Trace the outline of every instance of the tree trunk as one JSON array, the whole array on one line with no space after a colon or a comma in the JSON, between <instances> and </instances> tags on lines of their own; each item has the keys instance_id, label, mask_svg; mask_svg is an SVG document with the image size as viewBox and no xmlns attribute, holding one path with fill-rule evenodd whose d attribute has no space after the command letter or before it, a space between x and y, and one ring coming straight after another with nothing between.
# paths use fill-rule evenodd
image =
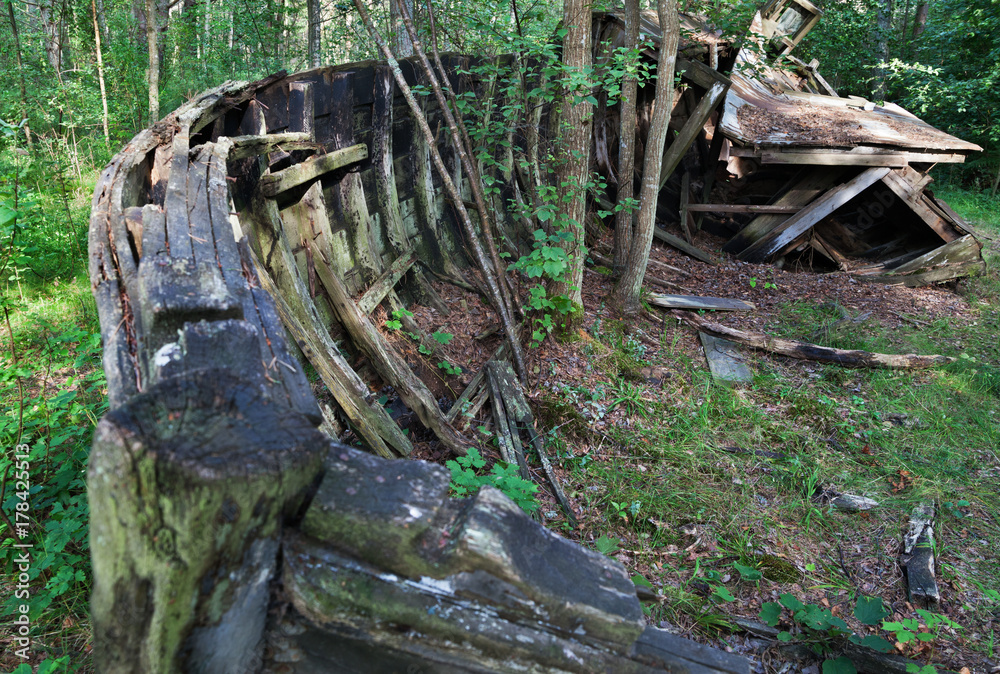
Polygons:
<instances>
[{"instance_id":1,"label":"tree trunk","mask_svg":"<svg viewBox=\"0 0 1000 674\"><path fill-rule=\"evenodd\" d=\"M889 61L889 39L891 31L891 23L893 11L893 0L880 0L877 17L877 24L876 49L879 60L875 70L875 80L873 88L873 98L881 102L885 99L886 89L885 81L886 73L884 64Z\"/></svg>"},{"instance_id":2,"label":"tree trunk","mask_svg":"<svg viewBox=\"0 0 1000 674\"><path fill-rule=\"evenodd\" d=\"M104 75L103 59L101 41L101 34L99 26L97 6L95 0L91 0L91 6L93 18L93 23L98 72L103 114L102 118L104 135L108 146L110 149L109 120L108 107Z\"/></svg>"},{"instance_id":3,"label":"tree trunk","mask_svg":"<svg viewBox=\"0 0 1000 674\"><path fill-rule=\"evenodd\" d=\"M156 0L146 0L146 32L149 62L147 75L148 91L149 122L150 126L160 119L159 109L159 77L160 61L159 54L158 9Z\"/></svg>"},{"instance_id":4,"label":"tree trunk","mask_svg":"<svg viewBox=\"0 0 1000 674\"><path fill-rule=\"evenodd\" d=\"M404 25L404 20L400 10L399 3L405 3L406 14L413 18L414 24L416 21L416 17L414 13L414 5L413 0L394 0L389 3L390 7L391 28L393 32L395 52L398 58L405 58L413 55L413 44Z\"/></svg>"},{"instance_id":5,"label":"tree trunk","mask_svg":"<svg viewBox=\"0 0 1000 674\"><path fill-rule=\"evenodd\" d=\"M641 284L649 256L655 222L655 213L659 190L661 165L673 98L673 85L679 35L679 24L676 0L658 0L657 6L662 35L661 49L657 69L657 81L654 108L645 150L640 199L640 209L625 271L612 292L612 300L626 313L635 313L640 307Z\"/></svg>"},{"instance_id":6,"label":"tree trunk","mask_svg":"<svg viewBox=\"0 0 1000 674\"><path fill-rule=\"evenodd\" d=\"M615 240L613 272L616 277L620 277L626 267L632 236L632 218L633 208L631 203L634 193L634 173L637 81L634 72L627 70L622 82L618 172L619 183L617 201L618 210L615 222ZM631 53L637 48L639 31L639 0L625 0L626 18L626 49Z\"/></svg>"},{"instance_id":7,"label":"tree trunk","mask_svg":"<svg viewBox=\"0 0 1000 674\"><path fill-rule=\"evenodd\" d=\"M310 68L320 67L321 63L321 4L319 0L307 0L308 19L307 30L308 60Z\"/></svg>"},{"instance_id":8,"label":"tree trunk","mask_svg":"<svg viewBox=\"0 0 1000 674\"><path fill-rule=\"evenodd\" d=\"M560 280L549 283L549 295L568 297L572 305L571 313L566 316L562 328L567 331L582 315L582 282L585 252L586 185L588 181L589 159L594 105L582 99L591 95L589 86L582 84L565 90L558 116L557 144L563 156L563 163L555 169L559 214L555 227L569 235L561 244L569 259L569 267ZM589 77L592 64L592 0L564 0L563 27L567 31L564 38L562 59L566 77Z\"/></svg>"},{"instance_id":9,"label":"tree trunk","mask_svg":"<svg viewBox=\"0 0 1000 674\"><path fill-rule=\"evenodd\" d=\"M912 39L916 40L925 30L929 12L929 0L923 0L917 5L916 14L914 20L912 32Z\"/></svg>"},{"instance_id":10,"label":"tree trunk","mask_svg":"<svg viewBox=\"0 0 1000 674\"><path fill-rule=\"evenodd\" d=\"M57 0L45 0L37 5L39 10L44 34L46 55L48 62L55 72L58 82L62 84L62 77L64 54L63 55L64 44L63 40L64 34L62 15L61 9L56 6Z\"/></svg>"},{"instance_id":11,"label":"tree trunk","mask_svg":"<svg viewBox=\"0 0 1000 674\"><path fill-rule=\"evenodd\" d=\"M29 124L27 120L27 101L26 86L22 60L20 38L12 0L8 0L8 13L15 44L15 51L19 77L20 91L20 110L24 128L27 143L29 150L32 148L32 141Z\"/></svg>"}]
</instances>

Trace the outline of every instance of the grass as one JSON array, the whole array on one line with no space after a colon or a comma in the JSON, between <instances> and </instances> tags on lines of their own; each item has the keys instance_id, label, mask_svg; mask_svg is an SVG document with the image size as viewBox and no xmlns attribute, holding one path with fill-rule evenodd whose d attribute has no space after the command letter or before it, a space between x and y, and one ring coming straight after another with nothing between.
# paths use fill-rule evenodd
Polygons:
<instances>
[{"instance_id":1,"label":"grass","mask_svg":"<svg viewBox=\"0 0 1000 674\"><path fill-rule=\"evenodd\" d=\"M928 371L851 370L813 363L784 363L757 356L753 383L738 390L717 385L696 359L678 349L679 334L667 329L655 364L673 369L675 375L666 388L613 382L603 400L620 409L597 460L573 463L574 480L593 517L582 537L610 536L621 541L616 557L662 592L665 600L648 611L680 627L717 629L729 614L753 617L773 593L792 592L805 601L839 606L848 615L857 596L880 596L904 617L911 617L896 560L901 535L912 507L930 500L938 505L937 556L944 611L963 627L951 644L992 656L1000 599L1000 564L994 551L1000 548L1000 419L1000 347L995 336L1000 333L1000 256L990 242L1000 234L997 202L964 192L951 192L948 201L985 235L988 273L958 282L957 291L970 305L966 314L950 321L915 308L904 328L888 330L874 321L839 329L825 338L824 345L893 353L942 353L959 359L953 365ZM781 307L768 329L775 334L803 337L839 317L828 307L794 299ZM866 513L842 513L816 497L826 490L870 496L881 505ZM733 569L736 564L769 570L758 584L747 582ZM609 329L600 339L622 353L626 338ZM906 654L925 659L932 653L910 648ZM784 574L774 570L774 560L784 561Z\"/></svg>"}]
</instances>

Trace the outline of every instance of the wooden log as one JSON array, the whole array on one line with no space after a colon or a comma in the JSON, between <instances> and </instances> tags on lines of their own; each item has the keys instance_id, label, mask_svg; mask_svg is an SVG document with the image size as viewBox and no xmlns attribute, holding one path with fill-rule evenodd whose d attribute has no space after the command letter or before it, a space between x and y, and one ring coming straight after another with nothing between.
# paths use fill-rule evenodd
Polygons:
<instances>
[{"instance_id":1,"label":"wooden log","mask_svg":"<svg viewBox=\"0 0 1000 674\"><path fill-rule=\"evenodd\" d=\"M677 135L666 149L662 160L659 186L661 190L678 165L690 146L695 140L704 127L705 123L724 96L729 87L728 80L722 81L715 79L702 97Z\"/></svg>"},{"instance_id":2,"label":"wooden log","mask_svg":"<svg viewBox=\"0 0 1000 674\"><path fill-rule=\"evenodd\" d=\"M819 346L809 343L772 337L763 333L747 332L708 321L692 313L679 311L674 313L683 320L699 330L764 351L798 359L832 363L848 367L868 367L894 369L913 369L933 367L954 362L955 358L939 355L920 355L908 354L902 355L884 354L855 350L845 350Z\"/></svg>"},{"instance_id":3,"label":"wooden log","mask_svg":"<svg viewBox=\"0 0 1000 674\"><path fill-rule=\"evenodd\" d=\"M270 593L268 581L276 572L282 518L297 510L319 471L328 443L306 418L269 400L258 386L219 369L163 381L109 414L97 425L88 472L91 550L95 580L91 600L95 667L106 674L144 674L150 672L251 672L259 658Z\"/></svg>"},{"instance_id":4,"label":"wooden log","mask_svg":"<svg viewBox=\"0 0 1000 674\"><path fill-rule=\"evenodd\" d=\"M756 306L752 303L733 299L683 295L668 295L657 293L648 293L645 298L649 303L655 306L672 309L714 310L719 311L748 311L755 310Z\"/></svg>"},{"instance_id":5,"label":"wooden log","mask_svg":"<svg viewBox=\"0 0 1000 674\"><path fill-rule=\"evenodd\" d=\"M345 148L335 150L327 154L311 157L305 161L273 174L263 176L260 180L260 191L265 197L274 198L283 192L317 178L324 174L360 161L368 157L368 147L364 144L358 144Z\"/></svg>"},{"instance_id":6,"label":"wooden log","mask_svg":"<svg viewBox=\"0 0 1000 674\"><path fill-rule=\"evenodd\" d=\"M788 245L820 221L834 212L853 198L888 174L891 169L884 167L876 167L865 171L850 181L828 191L796 214L772 228L769 232L744 249L738 256L745 261L754 262L763 262Z\"/></svg>"},{"instance_id":7,"label":"wooden log","mask_svg":"<svg viewBox=\"0 0 1000 674\"><path fill-rule=\"evenodd\" d=\"M807 171L804 177L776 200L772 206L794 208L800 210L813 200L835 184L842 174L842 170L823 170L813 169ZM725 244L722 250L732 253L738 253L768 233L786 219L780 215L769 214L757 217Z\"/></svg>"}]
</instances>

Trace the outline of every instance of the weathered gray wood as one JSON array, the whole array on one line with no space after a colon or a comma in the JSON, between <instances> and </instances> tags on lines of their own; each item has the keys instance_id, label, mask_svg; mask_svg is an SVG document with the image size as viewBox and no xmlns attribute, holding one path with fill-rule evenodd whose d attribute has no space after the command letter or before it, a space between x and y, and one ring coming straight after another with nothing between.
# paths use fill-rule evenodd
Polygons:
<instances>
[{"instance_id":1,"label":"weathered gray wood","mask_svg":"<svg viewBox=\"0 0 1000 674\"><path fill-rule=\"evenodd\" d=\"M671 142L664 153L661 166L660 183L661 190L699 133L703 130L705 123L724 96L729 87L728 80L724 81L715 80L708 88L678 134Z\"/></svg>"},{"instance_id":2,"label":"weathered gray wood","mask_svg":"<svg viewBox=\"0 0 1000 674\"><path fill-rule=\"evenodd\" d=\"M370 314L375 307L381 303L399 281L412 267L416 261L416 254L414 250L402 255L394 261L382 276L373 283L357 303L359 311L364 314Z\"/></svg>"},{"instance_id":3,"label":"weathered gray wood","mask_svg":"<svg viewBox=\"0 0 1000 674\"><path fill-rule=\"evenodd\" d=\"M693 243L691 232L692 228L689 224L690 178L690 172L684 172L681 183L680 202L679 214L680 218L680 223L686 239L689 243Z\"/></svg>"},{"instance_id":4,"label":"weathered gray wood","mask_svg":"<svg viewBox=\"0 0 1000 674\"><path fill-rule=\"evenodd\" d=\"M940 600L940 592L935 578L934 529L935 509L933 503L925 503L915 507L911 514L908 528L903 540L903 549L900 555L900 565L903 569L907 585L909 599L912 603L925 607L937 604Z\"/></svg>"},{"instance_id":5,"label":"weathered gray wood","mask_svg":"<svg viewBox=\"0 0 1000 674\"><path fill-rule=\"evenodd\" d=\"M756 349L798 359L832 363L848 367L871 367L893 369L912 369L932 367L954 362L955 358L938 355L922 355L908 354L904 355L882 354L856 350L845 350L819 346L803 342L772 337L762 333L747 332L708 321L692 313L677 311L675 315L699 330L719 337L750 346Z\"/></svg>"},{"instance_id":6,"label":"weathered gray wood","mask_svg":"<svg viewBox=\"0 0 1000 674\"><path fill-rule=\"evenodd\" d=\"M922 220L946 242L952 241L960 237L959 233L944 219L937 214L923 201L925 197L920 190L915 190L908 180L893 171L882 178L882 182L887 186Z\"/></svg>"},{"instance_id":7,"label":"weathered gray wood","mask_svg":"<svg viewBox=\"0 0 1000 674\"><path fill-rule=\"evenodd\" d=\"M193 253L191 243L187 205L188 155L189 131L188 127L182 127L173 135L173 150L164 203L164 210L166 214L166 244L172 258L183 259L192 258Z\"/></svg>"},{"instance_id":8,"label":"weathered gray wood","mask_svg":"<svg viewBox=\"0 0 1000 674\"><path fill-rule=\"evenodd\" d=\"M360 161L368 157L368 147L364 144L357 144L346 148L335 150L327 154L311 157L305 161L273 174L263 176L260 180L260 189L262 194L269 198L273 198L285 191L315 179L324 174Z\"/></svg>"},{"instance_id":9,"label":"weathered gray wood","mask_svg":"<svg viewBox=\"0 0 1000 674\"><path fill-rule=\"evenodd\" d=\"M841 175L841 169L829 170L806 169L804 177L790 189L779 196L772 206L794 208L800 210L813 200L835 184ZM761 215L752 221L722 247L725 252L738 253L769 232L786 219L782 215Z\"/></svg>"},{"instance_id":10,"label":"weathered gray wood","mask_svg":"<svg viewBox=\"0 0 1000 674\"><path fill-rule=\"evenodd\" d=\"M707 263L715 265L719 263L718 259L701 249L667 232L659 227L654 227L653 234L655 238L681 251L694 258Z\"/></svg>"},{"instance_id":11,"label":"weathered gray wood","mask_svg":"<svg viewBox=\"0 0 1000 674\"><path fill-rule=\"evenodd\" d=\"M731 204L687 204L687 210L694 212L737 213L791 214L798 212L802 208L797 206L757 205Z\"/></svg>"},{"instance_id":12,"label":"weathered gray wood","mask_svg":"<svg viewBox=\"0 0 1000 674\"><path fill-rule=\"evenodd\" d=\"M850 181L828 191L799 212L776 226L738 254L741 259L751 262L763 262L789 244L824 218L828 216L866 189L880 180L891 171L885 167L876 167L865 171Z\"/></svg>"},{"instance_id":13,"label":"weathered gray wood","mask_svg":"<svg viewBox=\"0 0 1000 674\"><path fill-rule=\"evenodd\" d=\"M287 151L313 149L317 148L310 133L298 132L287 132L276 134L236 136L228 138L233 146L229 155L231 159L242 159L264 155L277 150Z\"/></svg>"},{"instance_id":14,"label":"weathered gray wood","mask_svg":"<svg viewBox=\"0 0 1000 674\"><path fill-rule=\"evenodd\" d=\"M654 306L673 309L715 310L720 311L746 311L755 310L756 306L752 303L733 299L683 295L669 295L657 293L648 293L646 297L647 301Z\"/></svg>"},{"instance_id":15,"label":"weathered gray wood","mask_svg":"<svg viewBox=\"0 0 1000 674\"><path fill-rule=\"evenodd\" d=\"M648 626L630 650L630 655L649 664L662 667L669 672L675 668L692 673L725 672L729 674L751 674L750 664L746 659L700 644L693 644L688 640L652 626Z\"/></svg>"},{"instance_id":16,"label":"weathered gray wood","mask_svg":"<svg viewBox=\"0 0 1000 674\"><path fill-rule=\"evenodd\" d=\"M683 77L697 84L704 89L710 89L716 84L722 84L728 87L731 80L720 72L699 61L679 58L676 63L676 72Z\"/></svg>"},{"instance_id":17,"label":"weathered gray wood","mask_svg":"<svg viewBox=\"0 0 1000 674\"><path fill-rule=\"evenodd\" d=\"M506 462L517 464L522 478L531 481L531 475L527 465L522 443L521 443L517 413L515 409L515 391L520 392L516 385L516 377L507 378L508 373L499 361L491 361L486 365L488 382L493 406L493 416L497 431L498 444Z\"/></svg>"},{"instance_id":18,"label":"weathered gray wood","mask_svg":"<svg viewBox=\"0 0 1000 674\"><path fill-rule=\"evenodd\" d=\"M893 269L890 273L878 275L856 275L857 279L893 284L901 284L912 287L963 276L985 269L985 264L981 257L981 244L973 235L967 234Z\"/></svg>"},{"instance_id":19,"label":"weathered gray wood","mask_svg":"<svg viewBox=\"0 0 1000 674\"><path fill-rule=\"evenodd\" d=\"M161 382L113 411L98 424L89 466L91 550L95 581L91 598L95 665L99 671L112 674L184 671L238 673L249 671L258 657L269 598L268 579L275 573L281 519L300 505L305 492L319 471L326 444L309 420L267 399L260 388L221 370L208 370Z\"/></svg>"},{"instance_id":20,"label":"weathered gray wood","mask_svg":"<svg viewBox=\"0 0 1000 674\"><path fill-rule=\"evenodd\" d=\"M729 385L751 381L753 376L749 368L746 364L735 343L715 337L699 330L699 335L713 379L722 383Z\"/></svg>"},{"instance_id":21,"label":"weathered gray wood","mask_svg":"<svg viewBox=\"0 0 1000 674\"><path fill-rule=\"evenodd\" d=\"M911 163L963 163L966 155L951 153L885 152L880 153L824 150L809 151L805 150L770 150L760 153L761 162L766 165L813 165L836 166L874 166L898 168L906 167Z\"/></svg>"}]
</instances>

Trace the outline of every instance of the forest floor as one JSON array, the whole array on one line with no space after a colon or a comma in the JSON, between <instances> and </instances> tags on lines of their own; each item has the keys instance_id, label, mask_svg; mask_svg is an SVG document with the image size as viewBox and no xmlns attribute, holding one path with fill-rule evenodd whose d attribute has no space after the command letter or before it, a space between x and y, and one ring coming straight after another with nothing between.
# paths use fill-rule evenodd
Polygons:
<instances>
[{"instance_id":1,"label":"forest floor","mask_svg":"<svg viewBox=\"0 0 1000 674\"><path fill-rule=\"evenodd\" d=\"M580 524L572 529L548 489L540 467L535 468L542 514L547 526L617 559L658 597L644 605L651 623L754 659L758 672L819 672L822 659L794 660L804 645L836 658L844 636L791 624L785 611L781 628L794 633L790 645L741 630L737 619L758 621L763 605L789 596L843 619L857 636L882 635L901 654L944 671L999 672L995 641L1000 635L1000 448L1000 342L999 220L957 197L952 204L972 218L983 236L987 274L931 287L913 288L859 282L842 273L800 273L730 260L712 267L654 242L653 258L686 271L682 274L655 267L655 275L694 294L752 301L756 311L714 313L710 319L734 327L841 348L890 353L942 354L957 357L955 364L928 370L900 371L846 368L743 350L753 381L732 387L713 382L696 332L668 313L652 308L637 319L621 320L604 302L612 283L603 267L588 267L584 282L585 322L578 339L564 344L550 339L528 352L529 396ZM465 368L461 376L439 376L438 395L454 398L500 343L496 334L483 338L493 314L476 296L442 284L449 305L461 309L446 317L424 308L413 309L422 329L455 336L425 363L425 372L442 358ZM920 614L909 600L898 559L910 514L918 504L935 504L935 554L941 603ZM881 597L889 622L912 620L914 638L863 624L853 614L859 597ZM829 503L839 492L875 499L879 506L863 512L843 512ZM485 442L487 459L498 460L487 410L469 428ZM417 456L438 462L449 458L432 442L417 443ZM422 358L412 341L397 332L396 341L413 365ZM828 330L843 314L866 319ZM708 249L719 245L705 234L699 244Z\"/></svg>"}]
</instances>

